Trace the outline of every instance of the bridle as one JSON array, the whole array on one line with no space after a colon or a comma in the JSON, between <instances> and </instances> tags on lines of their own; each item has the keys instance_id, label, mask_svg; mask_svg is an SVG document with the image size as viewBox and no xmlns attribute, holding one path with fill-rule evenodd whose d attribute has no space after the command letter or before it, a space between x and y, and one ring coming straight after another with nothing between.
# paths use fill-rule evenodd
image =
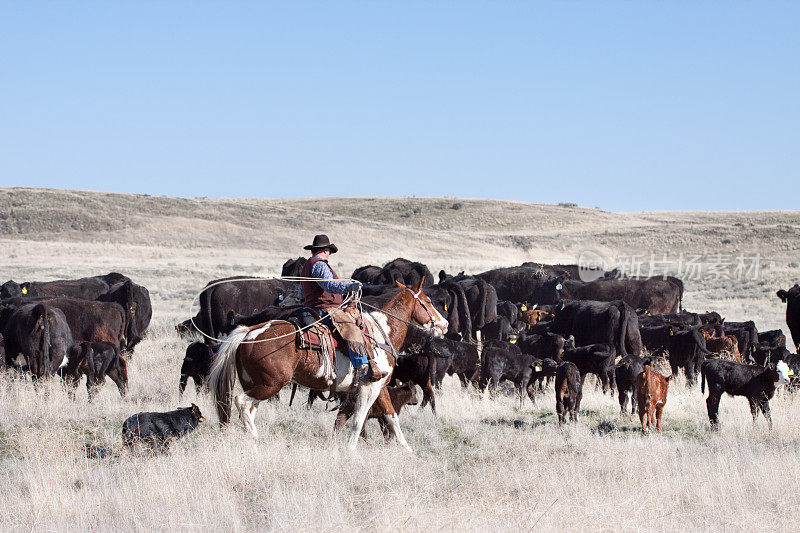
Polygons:
<instances>
[{"instance_id":1,"label":"bridle","mask_svg":"<svg viewBox=\"0 0 800 533\"><path fill-rule=\"evenodd\" d=\"M421 288L416 293L408 287L404 287L404 289L410 291L415 301L411 311L412 316L417 303L418 302L426 313L429 319L424 325L428 327L423 327L415 323L404 319L382 309L362 301L358 301L359 304L376 310L401 322L427 332L435 328L440 330L444 336L444 331L436 322L432 314L425 303L419 296L422 292Z\"/></svg>"}]
</instances>

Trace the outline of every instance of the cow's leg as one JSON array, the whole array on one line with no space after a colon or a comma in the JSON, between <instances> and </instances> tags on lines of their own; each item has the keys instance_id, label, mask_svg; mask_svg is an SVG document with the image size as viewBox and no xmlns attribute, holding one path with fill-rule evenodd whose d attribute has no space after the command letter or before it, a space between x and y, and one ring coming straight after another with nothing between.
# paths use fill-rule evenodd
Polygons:
<instances>
[{"instance_id":1,"label":"cow's leg","mask_svg":"<svg viewBox=\"0 0 800 533\"><path fill-rule=\"evenodd\" d=\"M621 411L621 414L626 414L627 408L628 398L628 394L627 390L619 389L618 399Z\"/></svg>"},{"instance_id":2,"label":"cow's leg","mask_svg":"<svg viewBox=\"0 0 800 533\"><path fill-rule=\"evenodd\" d=\"M559 393L556 400L556 410L560 427L565 423L566 416L565 418L565 409L563 403L563 399Z\"/></svg>"},{"instance_id":3,"label":"cow's leg","mask_svg":"<svg viewBox=\"0 0 800 533\"><path fill-rule=\"evenodd\" d=\"M687 387L694 387L696 380L695 368L693 363L689 361L684 367L684 372L686 376Z\"/></svg>"},{"instance_id":4,"label":"cow's leg","mask_svg":"<svg viewBox=\"0 0 800 533\"><path fill-rule=\"evenodd\" d=\"M189 376L188 374L181 373L179 383L179 395L183 394L187 385L188 380Z\"/></svg>"},{"instance_id":5,"label":"cow's leg","mask_svg":"<svg viewBox=\"0 0 800 533\"><path fill-rule=\"evenodd\" d=\"M759 404L757 400L753 398L749 397L747 397L747 398L750 408L751 413L753 420L754 424L757 420L757 419L759 408Z\"/></svg>"},{"instance_id":6,"label":"cow's leg","mask_svg":"<svg viewBox=\"0 0 800 533\"><path fill-rule=\"evenodd\" d=\"M718 391L709 384L709 395L706 401L709 420L713 429L717 430L719 426L718 417L718 412L719 404L722 392L721 390Z\"/></svg>"},{"instance_id":7,"label":"cow's leg","mask_svg":"<svg viewBox=\"0 0 800 533\"><path fill-rule=\"evenodd\" d=\"M771 417L771 413L769 403L767 399L764 399L760 405L761 410L768 422L769 429L772 429L773 425Z\"/></svg>"},{"instance_id":8,"label":"cow's leg","mask_svg":"<svg viewBox=\"0 0 800 533\"><path fill-rule=\"evenodd\" d=\"M655 410L656 422L656 428L658 432L661 432L661 422L664 405L665 404L661 403L656 406Z\"/></svg>"}]
</instances>

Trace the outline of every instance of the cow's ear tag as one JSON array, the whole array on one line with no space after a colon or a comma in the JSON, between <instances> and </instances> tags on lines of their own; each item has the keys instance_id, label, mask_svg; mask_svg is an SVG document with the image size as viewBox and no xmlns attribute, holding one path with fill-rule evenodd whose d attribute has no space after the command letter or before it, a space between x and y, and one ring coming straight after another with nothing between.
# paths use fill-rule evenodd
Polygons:
<instances>
[{"instance_id":1,"label":"cow's ear tag","mask_svg":"<svg viewBox=\"0 0 800 533\"><path fill-rule=\"evenodd\" d=\"M669 335L672 336L674 335L674 333L672 329L669 330Z\"/></svg>"},{"instance_id":2,"label":"cow's ear tag","mask_svg":"<svg viewBox=\"0 0 800 533\"><path fill-rule=\"evenodd\" d=\"M558 283L555 288L560 291L563 287L561 283Z\"/></svg>"},{"instance_id":3,"label":"cow's ear tag","mask_svg":"<svg viewBox=\"0 0 800 533\"><path fill-rule=\"evenodd\" d=\"M26 287L22 287L22 292L23 294L27 294L27 292L28 292Z\"/></svg>"},{"instance_id":4,"label":"cow's ear tag","mask_svg":"<svg viewBox=\"0 0 800 533\"><path fill-rule=\"evenodd\" d=\"M521 309L521 311L525 311L527 310L527 306L524 304L522 304Z\"/></svg>"},{"instance_id":5,"label":"cow's ear tag","mask_svg":"<svg viewBox=\"0 0 800 533\"><path fill-rule=\"evenodd\" d=\"M795 375L794 374L794 370L790 368L788 371L788 375L791 376Z\"/></svg>"},{"instance_id":6,"label":"cow's ear tag","mask_svg":"<svg viewBox=\"0 0 800 533\"><path fill-rule=\"evenodd\" d=\"M536 372L540 372L542 371L542 367L540 365L536 365L534 368ZM791 375L791 371L790 369L790 374L788 375Z\"/></svg>"},{"instance_id":7,"label":"cow's ear tag","mask_svg":"<svg viewBox=\"0 0 800 533\"><path fill-rule=\"evenodd\" d=\"M447 311L448 309L448 308L447 304L444 304L444 310Z\"/></svg>"},{"instance_id":8,"label":"cow's ear tag","mask_svg":"<svg viewBox=\"0 0 800 533\"><path fill-rule=\"evenodd\" d=\"M518 341L515 339L509 339L509 343L514 344Z\"/></svg>"}]
</instances>

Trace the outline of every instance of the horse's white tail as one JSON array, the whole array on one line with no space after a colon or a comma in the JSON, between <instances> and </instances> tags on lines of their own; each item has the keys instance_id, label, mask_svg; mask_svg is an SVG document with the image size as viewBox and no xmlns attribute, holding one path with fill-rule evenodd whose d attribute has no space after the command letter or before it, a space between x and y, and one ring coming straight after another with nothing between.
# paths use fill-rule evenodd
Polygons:
<instances>
[{"instance_id":1,"label":"horse's white tail","mask_svg":"<svg viewBox=\"0 0 800 533\"><path fill-rule=\"evenodd\" d=\"M219 348L210 372L208 383L213 395L219 418L222 424L228 423L230 419L232 395L236 377L236 355L238 347L245 338L249 331L248 326L239 326L232 331L223 341Z\"/></svg>"}]
</instances>

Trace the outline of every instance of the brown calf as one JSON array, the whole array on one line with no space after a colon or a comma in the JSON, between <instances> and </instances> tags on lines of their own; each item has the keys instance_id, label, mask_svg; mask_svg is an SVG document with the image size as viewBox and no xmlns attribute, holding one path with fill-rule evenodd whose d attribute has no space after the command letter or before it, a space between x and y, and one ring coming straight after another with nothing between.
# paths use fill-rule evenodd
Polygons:
<instances>
[{"instance_id":1,"label":"brown calf","mask_svg":"<svg viewBox=\"0 0 800 533\"><path fill-rule=\"evenodd\" d=\"M403 385L393 386L388 386L385 388L388 393L393 408L395 413L399 414L404 405L417 405L418 401L415 384L411 381ZM385 410L378 406L377 402L371 406L361 432L361 437L365 440L367 439L366 430L366 422L370 419L377 419L380 425L384 437L387 441L390 439L391 433L384 417ZM334 427L334 431L339 431L352 414L355 406L355 395L350 394L344 401L339 409Z\"/></svg>"},{"instance_id":2,"label":"brown calf","mask_svg":"<svg viewBox=\"0 0 800 533\"><path fill-rule=\"evenodd\" d=\"M522 320L526 323L531 325L536 324L544 318L548 317L552 317L552 314L542 310L534 309L523 311L522 316Z\"/></svg>"},{"instance_id":3,"label":"brown calf","mask_svg":"<svg viewBox=\"0 0 800 533\"><path fill-rule=\"evenodd\" d=\"M643 433L647 433L652 427L654 423L659 433L661 430L661 420L663 410L666 400L669 382L672 378L672 375L666 377L655 371L649 365L645 365L643 371L637 378L637 393L638 407Z\"/></svg>"},{"instance_id":4,"label":"brown calf","mask_svg":"<svg viewBox=\"0 0 800 533\"><path fill-rule=\"evenodd\" d=\"M732 355L737 362L742 362L741 356L738 349L738 342L735 336L731 335L727 335L719 337L712 336L706 330L701 330L702 333L706 340L706 348L711 352L717 354L727 353Z\"/></svg>"}]
</instances>

